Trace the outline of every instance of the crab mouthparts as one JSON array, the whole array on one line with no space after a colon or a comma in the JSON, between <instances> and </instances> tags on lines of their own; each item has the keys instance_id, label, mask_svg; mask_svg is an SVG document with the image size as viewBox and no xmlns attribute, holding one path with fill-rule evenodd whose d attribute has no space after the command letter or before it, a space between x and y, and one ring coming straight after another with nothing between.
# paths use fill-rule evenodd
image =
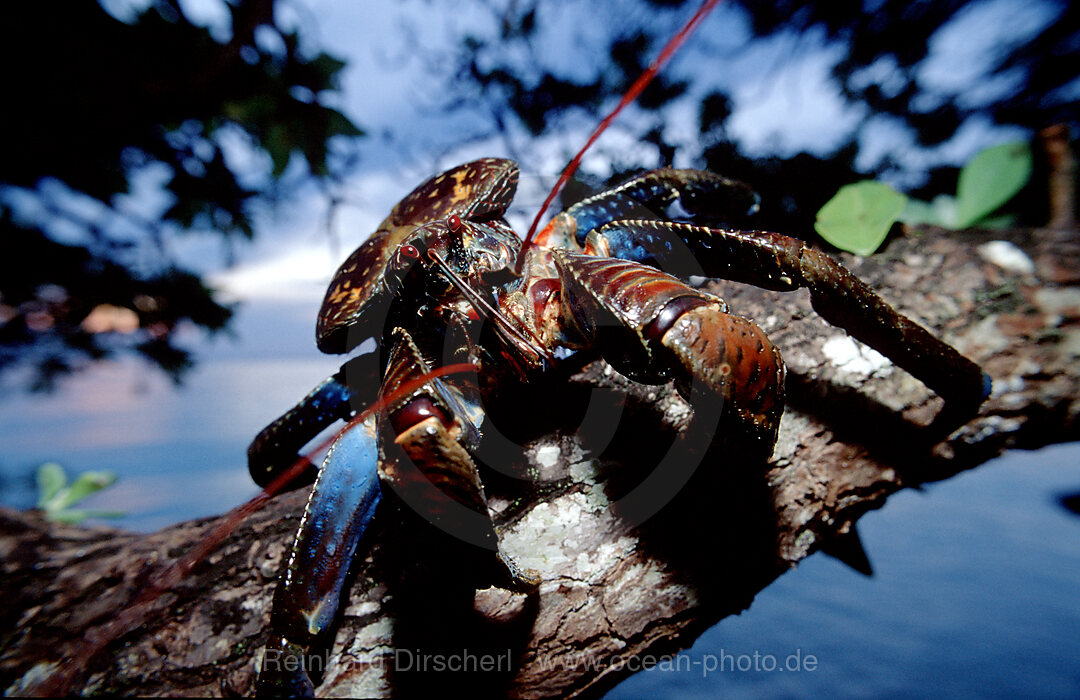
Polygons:
<instances>
[{"instance_id":1,"label":"crab mouthparts","mask_svg":"<svg viewBox=\"0 0 1080 700\"><path fill-rule=\"evenodd\" d=\"M516 324L502 311L488 301L451 267L449 263L434 250L428 250L428 257L443 273L451 284L457 289L473 308L479 316L494 323L501 338L522 355L546 366L550 365L555 358L523 324Z\"/></svg>"}]
</instances>

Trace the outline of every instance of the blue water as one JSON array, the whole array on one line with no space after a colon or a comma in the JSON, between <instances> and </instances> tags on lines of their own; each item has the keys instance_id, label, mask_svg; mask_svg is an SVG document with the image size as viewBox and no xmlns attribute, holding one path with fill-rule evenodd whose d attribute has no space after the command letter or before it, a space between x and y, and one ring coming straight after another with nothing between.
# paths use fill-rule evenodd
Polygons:
<instances>
[{"instance_id":1,"label":"blue water","mask_svg":"<svg viewBox=\"0 0 1080 700\"><path fill-rule=\"evenodd\" d=\"M894 495L883 509L864 515L858 528L876 573L870 579L823 555L815 554L759 594L748 611L719 622L684 653L688 660L634 675L608 694L608 698L832 696L839 697L888 697L932 694L975 697L1080 697L1080 518L1060 506L1060 496L1080 492L1080 445L1072 444L1031 452L1015 452L945 482ZM817 661L808 671L807 657Z\"/></svg>"},{"instance_id":2,"label":"blue water","mask_svg":"<svg viewBox=\"0 0 1080 700\"><path fill-rule=\"evenodd\" d=\"M36 501L33 471L43 461L57 461L70 472L105 469L116 472L120 478L114 486L79 505L83 507L125 511L127 515L111 524L139 531L152 531L181 520L220 514L258 493L247 472L246 447L256 433L340 365L339 358L322 355L314 347L314 322L320 299L303 302L245 305L240 309L231 335L210 339L190 338L199 362L180 388L136 360L105 363L67 381L52 395L7 395L0 398L0 503L22 508L32 507Z\"/></svg>"},{"instance_id":3,"label":"blue water","mask_svg":"<svg viewBox=\"0 0 1080 700\"><path fill-rule=\"evenodd\" d=\"M719 622L676 660L628 679L610 693L609 698L833 695L841 697L922 695L1080 697L1080 519L1060 506L1060 496L1080 492L1080 443L1030 452L1016 452L947 481L893 496L882 510L865 515L858 526L876 573L869 579L822 555L814 555L759 594L748 612ZM51 396L6 395L0 401L0 502L25 509L35 503L32 473L39 463L55 459L71 472L109 468L121 476L116 485L88 501L85 506L127 511L114 525L147 532L184 519L219 514L256 494L246 469L246 444L266 423L337 367L337 361L314 350L313 325L318 299L303 302L250 304L240 309L232 337L197 343L200 362L179 390L135 361L106 364L72 380Z\"/></svg>"}]
</instances>

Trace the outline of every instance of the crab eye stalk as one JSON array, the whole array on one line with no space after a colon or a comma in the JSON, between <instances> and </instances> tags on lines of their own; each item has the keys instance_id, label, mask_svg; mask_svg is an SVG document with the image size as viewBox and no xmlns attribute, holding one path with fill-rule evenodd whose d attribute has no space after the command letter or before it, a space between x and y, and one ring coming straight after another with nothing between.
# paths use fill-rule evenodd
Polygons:
<instances>
[{"instance_id":1,"label":"crab eye stalk","mask_svg":"<svg viewBox=\"0 0 1080 700\"><path fill-rule=\"evenodd\" d=\"M462 222L460 218L457 214L453 214L446 220L446 224L450 233L456 234L460 232L462 228Z\"/></svg>"},{"instance_id":2,"label":"crab eye stalk","mask_svg":"<svg viewBox=\"0 0 1080 700\"><path fill-rule=\"evenodd\" d=\"M411 243L406 243L401 245L396 249L388 262L384 276L384 283L388 284L391 290L396 290L403 282L408 273L421 259L422 253L419 247Z\"/></svg>"}]
</instances>

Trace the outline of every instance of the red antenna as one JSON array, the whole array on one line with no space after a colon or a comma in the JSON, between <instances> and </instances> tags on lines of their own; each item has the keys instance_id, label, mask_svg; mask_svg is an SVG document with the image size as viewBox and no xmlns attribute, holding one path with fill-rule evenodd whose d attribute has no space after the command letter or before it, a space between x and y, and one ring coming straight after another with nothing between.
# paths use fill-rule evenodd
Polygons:
<instances>
[{"instance_id":1,"label":"red antenna","mask_svg":"<svg viewBox=\"0 0 1080 700\"><path fill-rule=\"evenodd\" d=\"M680 31L670 39L656 59L638 78L624 95L618 104L596 127L585 144L568 164L538 211L522 244L514 271L520 274L525 255L535 236L540 220L554 199L562 190L578 167L583 156L601 134L605 131L622 109L635 100L706 16L721 0L706 0Z\"/></svg>"},{"instance_id":2,"label":"red antenna","mask_svg":"<svg viewBox=\"0 0 1080 700\"><path fill-rule=\"evenodd\" d=\"M66 695L75 678L97 654L110 643L141 623L150 610L152 604L160 595L173 587L247 517L260 508L311 464L310 456L325 450L342 434L386 407L438 377L476 371L476 366L469 363L459 363L438 368L402 385L394 392L379 399L322 442L307 455L301 457L254 498L235 509L218 524L202 544L152 578L146 588L108 623L88 631L85 646L59 670L23 693L34 696ZM600 122L583 147L568 164L538 212L521 247L516 268L519 273L527 249L531 244L542 216L579 166L582 157L624 107L634 101L706 16L722 0L706 0L680 31L667 43L659 55L624 95L616 107Z\"/></svg>"}]
</instances>

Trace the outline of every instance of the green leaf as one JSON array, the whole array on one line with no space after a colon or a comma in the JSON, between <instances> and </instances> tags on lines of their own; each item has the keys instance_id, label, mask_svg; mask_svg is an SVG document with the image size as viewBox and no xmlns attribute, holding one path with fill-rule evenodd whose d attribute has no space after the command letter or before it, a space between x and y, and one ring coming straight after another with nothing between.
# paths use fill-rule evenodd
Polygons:
<instances>
[{"instance_id":1,"label":"green leaf","mask_svg":"<svg viewBox=\"0 0 1080 700\"><path fill-rule=\"evenodd\" d=\"M870 255L881 245L908 199L887 185L872 181L864 181L844 186L819 210L814 228L825 240L840 249L860 255Z\"/></svg>"},{"instance_id":2,"label":"green leaf","mask_svg":"<svg viewBox=\"0 0 1080 700\"><path fill-rule=\"evenodd\" d=\"M898 219L908 225L919 225L923 224L936 225L940 225L936 218L933 206L927 202L913 198L909 198L904 207L898 216Z\"/></svg>"},{"instance_id":3,"label":"green leaf","mask_svg":"<svg viewBox=\"0 0 1080 700\"><path fill-rule=\"evenodd\" d=\"M337 73L347 65L346 62L326 53L321 53L310 62L311 67L322 77L324 84L328 86L332 84Z\"/></svg>"},{"instance_id":4,"label":"green leaf","mask_svg":"<svg viewBox=\"0 0 1080 700\"><path fill-rule=\"evenodd\" d=\"M939 226L945 228L954 228L954 223L956 219L956 199L948 195L938 195L933 201L928 203L917 199L909 199L898 216L898 220L910 225L925 224Z\"/></svg>"},{"instance_id":5,"label":"green leaf","mask_svg":"<svg viewBox=\"0 0 1080 700\"><path fill-rule=\"evenodd\" d=\"M365 132L357 127L346 117L338 111L328 107L324 107L323 110L327 118L327 131L329 136L339 135L349 137L356 137L363 136Z\"/></svg>"},{"instance_id":6,"label":"green leaf","mask_svg":"<svg viewBox=\"0 0 1080 700\"><path fill-rule=\"evenodd\" d=\"M106 471L89 471L81 474L69 488L65 507L72 505L84 499L90 495L107 487L114 483L117 477L114 472Z\"/></svg>"},{"instance_id":7,"label":"green leaf","mask_svg":"<svg viewBox=\"0 0 1080 700\"><path fill-rule=\"evenodd\" d=\"M959 176L957 196L957 211L956 228L966 228L999 208L1024 187L1030 178L1032 167L1032 155L1029 145L1024 142L1012 142L983 150L964 166Z\"/></svg>"},{"instance_id":8,"label":"green leaf","mask_svg":"<svg viewBox=\"0 0 1080 700\"><path fill-rule=\"evenodd\" d=\"M90 471L82 474L69 486L59 488L48 498L39 500L39 507L46 511L47 515L59 513L68 510L71 506L92 494L103 489L115 482L116 476L114 472L100 471Z\"/></svg>"},{"instance_id":9,"label":"green leaf","mask_svg":"<svg viewBox=\"0 0 1080 700\"><path fill-rule=\"evenodd\" d=\"M997 230L1016 227L1017 223L1017 215L1009 213L1002 213L980 218L974 225L980 228Z\"/></svg>"},{"instance_id":10,"label":"green leaf","mask_svg":"<svg viewBox=\"0 0 1080 700\"><path fill-rule=\"evenodd\" d=\"M41 464L37 470L36 477L39 498L36 507L44 509L47 502L54 498L67 481L66 475L61 465L55 462Z\"/></svg>"},{"instance_id":11,"label":"green leaf","mask_svg":"<svg viewBox=\"0 0 1080 700\"><path fill-rule=\"evenodd\" d=\"M267 131L267 138L264 146L271 157L273 164L273 169L272 173L274 178L279 178L284 172L289 163L294 145L293 141L285 125L280 123L274 123Z\"/></svg>"},{"instance_id":12,"label":"green leaf","mask_svg":"<svg viewBox=\"0 0 1080 700\"><path fill-rule=\"evenodd\" d=\"M74 509L66 509L58 511L47 511L45 516L47 520L54 522L58 522L70 524L77 524L89 518L117 518L124 517L126 513L119 511L96 510Z\"/></svg>"}]
</instances>

